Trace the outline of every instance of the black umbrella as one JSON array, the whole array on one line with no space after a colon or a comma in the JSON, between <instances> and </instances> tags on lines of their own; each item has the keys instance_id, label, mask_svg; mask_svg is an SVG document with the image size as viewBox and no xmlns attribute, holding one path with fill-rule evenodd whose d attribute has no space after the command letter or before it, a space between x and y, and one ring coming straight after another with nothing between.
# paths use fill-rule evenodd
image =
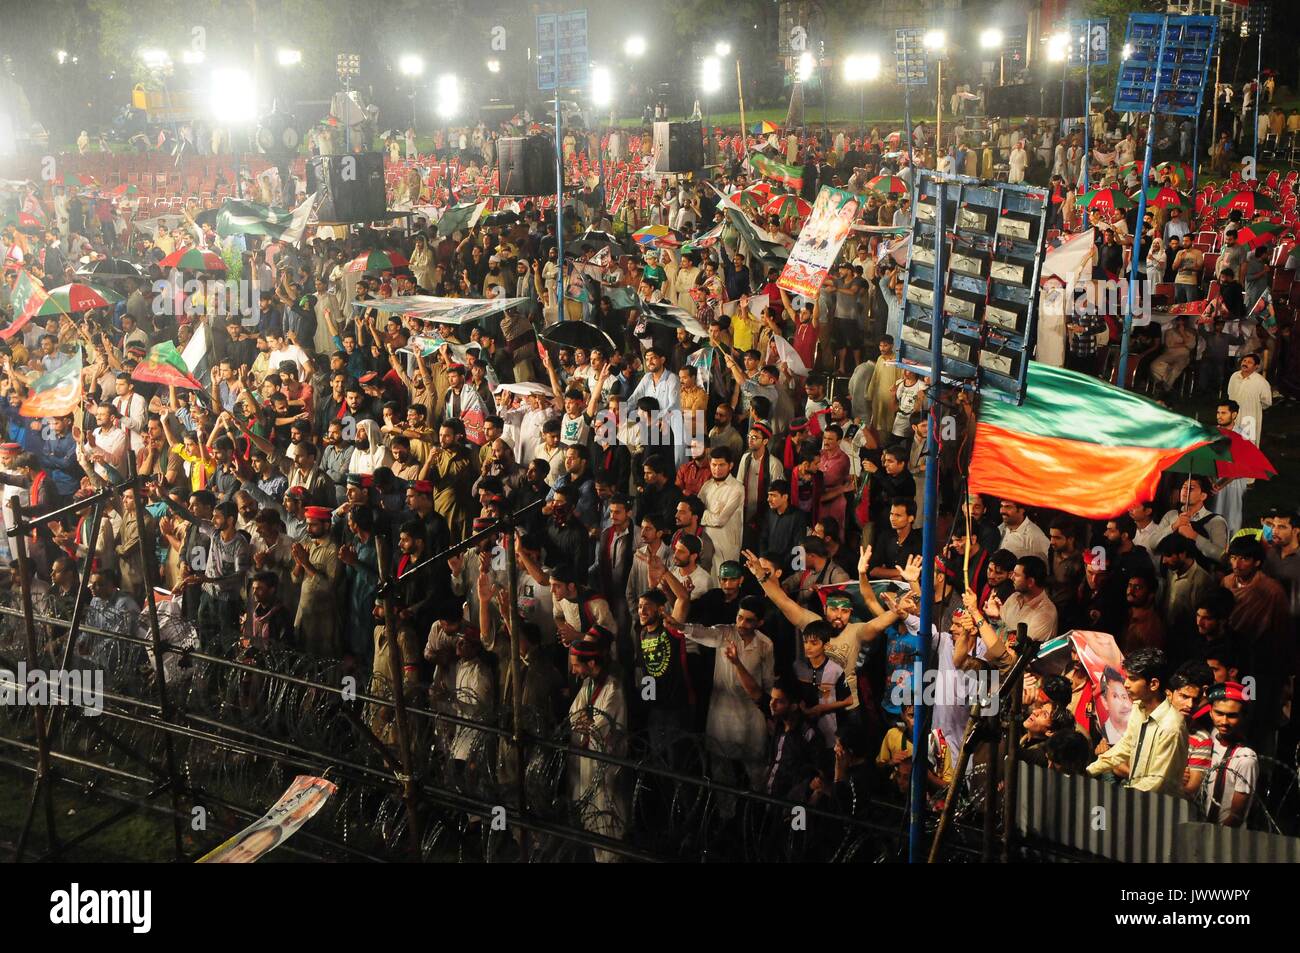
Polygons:
<instances>
[{"instance_id":1,"label":"black umbrella","mask_svg":"<svg viewBox=\"0 0 1300 953\"><path fill-rule=\"evenodd\" d=\"M140 267L127 260L119 258L103 258L94 261L76 270L76 275L93 275L101 278L124 277L130 277L139 278L144 276Z\"/></svg>"},{"instance_id":2,"label":"black umbrella","mask_svg":"<svg viewBox=\"0 0 1300 953\"><path fill-rule=\"evenodd\" d=\"M196 224L200 227L206 225L210 225L215 229L217 223L217 219L221 209L215 207L202 210L193 216Z\"/></svg>"},{"instance_id":3,"label":"black umbrella","mask_svg":"<svg viewBox=\"0 0 1300 953\"><path fill-rule=\"evenodd\" d=\"M502 210L484 216L481 220L481 224L490 227L513 224L517 223L520 219L519 214L511 210Z\"/></svg>"},{"instance_id":4,"label":"black umbrella","mask_svg":"<svg viewBox=\"0 0 1300 953\"><path fill-rule=\"evenodd\" d=\"M612 339L596 325L583 321L561 321L545 329L541 335L541 340L554 348L581 348L588 351L592 348L601 348L607 355L615 353L616 348Z\"/></svg>"},{"instance_id":5,"label":"black umbrella","mask_svg":"<svg viewBox=\"0 0 1300 953\"><path fill-rule=\"evenodd\" d=\"M599 251L605 247L609 247L613 255L617 256L625 253L625 249L616 237L608 232L590 229L576 240L573 247L580 252L589 249L593 251Z\"/></svg>"}]
</instances>

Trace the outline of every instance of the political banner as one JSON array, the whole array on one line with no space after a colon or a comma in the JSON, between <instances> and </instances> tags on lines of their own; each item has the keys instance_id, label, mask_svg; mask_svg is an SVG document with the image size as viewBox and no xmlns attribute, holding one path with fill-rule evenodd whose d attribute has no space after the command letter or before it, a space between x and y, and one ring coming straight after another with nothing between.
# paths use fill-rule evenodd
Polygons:
<instances>
[{"instance_id":1,"label":"political banner","mask_svg":"<svg viewBox=\"0 0 1300 953\"><path fill-rule=\"evenodd\" d=\"M298 830L323 807L336 790L336 785L322 778L303 775L296 777L290 787L271 809L258 820L199 859L197 863L253 863L280 845Z\"/></svg>"},{"instance_id":2,"label":"political banner","mask_svg":"<svg viewBox=\"0 0 1300 953\"><path fill-rule=\"evenodd\" d=\"M808 220L804 226L777 282L778 286L790 292L812 297L817 295L851 229L859 209L859 198L850 192L824 185L820 190Z\"/></svg>"}]
</instances>

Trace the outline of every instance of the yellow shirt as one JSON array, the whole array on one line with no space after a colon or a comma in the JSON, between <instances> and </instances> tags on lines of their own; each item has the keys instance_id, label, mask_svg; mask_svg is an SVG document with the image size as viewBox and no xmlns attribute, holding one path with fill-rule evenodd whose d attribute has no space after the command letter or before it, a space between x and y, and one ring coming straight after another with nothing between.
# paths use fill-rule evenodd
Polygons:
<instances>
[{"instance_id":1,"label":"yellow shirt","mask_svg":"<svg viewBox=\"0 0 1300 953\"><path fill-rule=\"evenodd\" d=\"M192 454L187 451L183 443L178 443L171 446L171 452L180 458L186 464L190 479L191 491L195 491L206 488L208 480L215 474L215 464L212 459Z\"/></svg>"}]
</instances>

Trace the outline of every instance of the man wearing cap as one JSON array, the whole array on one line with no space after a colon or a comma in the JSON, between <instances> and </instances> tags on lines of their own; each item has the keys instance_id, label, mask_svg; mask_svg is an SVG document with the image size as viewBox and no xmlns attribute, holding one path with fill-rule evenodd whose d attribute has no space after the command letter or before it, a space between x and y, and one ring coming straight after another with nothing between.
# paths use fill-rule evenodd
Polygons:
<instances>
[{"instance_id":1,"label":"man wearing cap","mask_svg":"<svg viewBox=\"0 0 1300 953\"><path fill-rule=\"evenodd\" d=\"M626 756L628 716L627 700L619 680L610 674L610 655L613 639L608 628L596 626L589 633L573 643L570 649L570 668L581 680L568 714L571 746L579 751L592 750L616 757ZM624 836L629 807L620 779L621 768L613 763L571 754L568 765L568 790L572 803L580 809L583 827L590 832L617 839ZM596 862L615 862L618 856L608 851L594 850Z\"/></svg>"},{"instance_id":2,"label":"man wearing cap","mask_svg":"<svg viewBox=\"0 0 1300 953\"><path fill-rule=\"evenodd\" d=\"M342 566L338 558L338 549L330 537L331 511L326 507L310 506L305 508L308 541L294 544L291 550L295 564L292 574L301 587L295 623L298 634L298 644L306 654L319 658L336 658L342 650L341 625L338 594L342 575Z\"/></svg>"},{"instance_id":3,"label":"man wearing cap","mask_svg":"<svg viewBox=\"0 0 1300 953\"><path fill-rule=\"evenodd\" d=\"M785 471L781 461L769 452L772 431L767 421L758 420L751 422L747 438L749 450L741 457L737 477L742 487L743 497L744 542L748 545L757 545L766 519L770 498L769 493L770 483L785 478Z\"/></svg>"},{"instance_id":4,"label":"man wearing cap","mask_svg":"<svg viewBox=\"0 0 1300 953\"><path fill-rule=\"evenodd\" d=\"M487 574L494 591L508 592L509 576L506 566L506 556L501 535L493 533L483 537L471 548L447 560L451 590L454 596L468 603L468 616L472 621L480 618L480 602L477 581L480 575ZM475 517L472 522L471 533L477 534L490 528L497 520L487 517Z\"/></svg>"},{"instance_id":5,"label":"man wearing cap","mask_svg":"<svg viewBox=\"0 0 1300 953\"><path fill-rule=\"evenodd\" d=\"M451 546L450 530L447 522L434 506L435 486L430 480L418 480L411 483L406 489L406 500L407 506L424 527L424 543L430 553L442 552Z\"/></svg>"},{"instance_id":6,"label":"man wearing cap","mask_svg":"<svg viewBox=\"0 0 1300 953\"><path fill-rule=\"evenodd\" d=\"M1252 705L1242 684L1232 681L1214 685L1209 692L1213 729L1209 767L1199 792L1200 805L1208 822L1228 827L1244 827L1249 816L1258 782L1259 766L1257 753L1247 744L1247 730Z\"/></svg>"}]
</instances>

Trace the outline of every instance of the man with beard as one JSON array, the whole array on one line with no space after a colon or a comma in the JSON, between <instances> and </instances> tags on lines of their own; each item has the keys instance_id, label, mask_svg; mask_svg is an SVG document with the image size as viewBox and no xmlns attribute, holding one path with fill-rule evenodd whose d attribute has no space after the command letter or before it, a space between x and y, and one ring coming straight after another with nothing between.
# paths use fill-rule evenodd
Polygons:
<instances>
[{"instance_id":1,"label":"man with beard","mask_svg":"<svg viewBox=\"0 0 1300 953\"><path fill-rule=\"evenodd\" d=\"M673 471L671 463L657 453L646 455L642 468L642 485L637 488L638 505L637 514L639 521L652 514L663 514L671 522L677 504L683 497L681 491L672 481Z\"/></svg>"},{"instance_id":2,"label":"man with beard","mask_svg":"<svg viewBox=\"0 0 1300 953\"><path fill-rule=\"evenodd\" d=\"M741 548L744 490L740 483L732 474L732 460L728 449L719 447L710 451L709 467L712 479L702 486L698 496L707 508L701 522L713 545L713 557L709 570L715 573L722 562L737 559Z\"/></svg>"},{"instance_id":3,"label":"man with beard","mask_svg":"<svg viewBox=\"0 0 1300 953\"><path fill-rule=\"evenodd\" d=\"M360 668L366 668L373 650L373 642L369 637L373 627L372 615L379 581L377 560L375 511L366 506L351 510L347 515L349 542L338 549L338 560L343 564L346 599L344 617L344 652L355 657Z\"/></svg>"},{"instance_id":4,"label":"man with beard","mask_svg":"<svg viewBox=\"0 0 1300 953\"><path fill-rule=\"evenodd\" d=\"M609 630L596 626L582 639L574 642L570 651L571 670L580 680L568 717L571 747L580 751L591 750L615 756L626 754L627 701L620 680L610 674L610 651L613 640ZM623 838L629 807L618 776L622 769L615 764L573 754L568 765L568 792L574 805L588 805L581 813L584 829L616 840ZM595 850L596 862L613 862L618 856L606 851Z\"/></svg>"},{"instance_id":5,"label":"man with beard","mask_svg":"<svg viewBox=\"0 0 1300 953\"><path fill-rule=\"evenodd\" d=\"M869 622L853 621L853 605L848 597L838 593L827 598L824 617L796 603L782 588L777 571L750 551L744 551L745 567L761 585L763 593L781 612L800 634L808 625L821 621L830 626L831 634L825 645L825 652L842 667L846 675L852 702L845 709L851 711L859 705L859 687L856 675L860 650L891 627L907 620L906 606L886 608L871 596L868 606L880 612ZM859 585L864 597L871 589L867 575L872 550L868 547L863 549L859 563ZM903 570L904 578L915 587L915 580L919 579L920 559L915 556Z\"/></svg>"},{"instance_id":6,"label":"man with beard","mask_svg":"<svg viewBox=\"0 0 1300 953\"><path fill-rule=\"evenodd\" d=\"M624 494L615 494L609 501L609 526L601 531L597 539L595 559L589 571L588 578L589 584L598 591L605 593L615 617L620 623L627 619L628 607L624 596L633 561L633 554L636 546L630 518L631 502Z\"/></svg>"},{"instance_id":7,"label":"man with beard","mask_svg":"<svg viewBox=\"0 0 1300 953\"><path fill-rule=\"evenodd\" d=\"M319 399L313 423L315 432L323 434L331 424L341 420L346 412L346 388L349 382L348 375L342 371L336 371L330 375L330 392L323 400Z\"/></svg>"},{"instance_id":8,"label":"man with beard","mask_svg":"<svg viewBox=\"0 0 1300 953\"><path fill-rule=\"evenodd\" d=\"M771 427L763 421L755 421L750 424L747 436L748 450L741 458L736 477L742 486L744 531L743 544L750 546L759 544L770 502L770 491L772 483L784 478L785 472L782 462L770 453Z\"/></svg>"},{"instance_id":9,"label":"man with beard","mask_svg":"<svg viewBox=\"0 0 1300 953\"><path fill-rule=\"evenodd\" d=\"M865 458L862 463L863 470L868 474L867 506L864 514L860 505L858 516L863 528L863 545L871 546L875 531L883 531L893 500L909 498L915 500L916 496L915 479L908 469L906 447L893 446L885 449L881 454L879 466Z\"/></svg>"},{"instance_id":10,"label":"man with beard","mask_svg":"<svg viewBox=\"0 0 1300 953\"><path fill-rule=\"evenodd\" d=\"M432 483L426 480L417 480L407 487L405 495L407 507L422 525L425 551L430 554L444 551L451 546L450 531L447 522L434 508L434 488Z\"/></svg>"},{"instance_id":11,"label":"man with beard","mask_svg":"<svg viewBox=\"0 0 1300 953\"><path fill-rule=\"evenodd\" d=\"M1195 545L1183 536L1175 534L1161 539L1157 547L1161 563L1165 571L1165 584L1160 595L1160 615L1165 623L1169 653L1172 659L1183 660L1194 657L1193 647L1196 636L1195 623L1196 608L1215 585L1213 577L1195 561Z\"/></svg>"},{"instance_id":12,"label":"man with beard","mask_svg":"<svg viewBox=\"0 0 1300 953\"><path fill-rule=\"evenodd\" d=\"M350 442L343 439L343 424L338 421L332 421L323 433L324 450L320 458L320 469L329 481L329 498L324 505L338 505L344 501L346 487L346 478L350 470L350 462L354 449Z\"/></svg>"},{"instance_id":13,"label":"man with beard","mask_svg":"<svg viewBox=\"0 0 1300 953\"><path fill-rule=\"evenodd\" d=\"M1122 651L1131 652L1144 648L1165 649L1166 635L1164 623L1156 609L1156 576L1146 570L1130 574L1126 586L1126 599L1129 607L1126 624L1117 641Z\"/></svg>"},{"instance_id":14,"label":"man with beard","mask_svg":"<svg viewBox=\"0 0 1300 953\"><path fill-rule=\"evenodd\" d=\"M425 475L434 488L434 509L446 522L454 540L463 539L466 534L472 502L471 490L475 475L469 456L463 445L464 427L459 419L445 420L440 428L438 446L431 451L425 467Z\"/></svg>"},{"instance_id":15,"label":"man with beard","mask_svg":"<svg viewBox=\"0 0 1300 953\"><path fill-rule=\"evenodd\" d=\"M1171 533L1177 533L1192 541L1198 549L1198 560L1206 569L1213 569L1221 559L1227 546L1229 535L1227 525L1222 516L1212 513L1206 506L1211 490L1211 484L1208 477L1192 475L1181 486L1179 496L1179 508L1168 511L1159 523L1161 527Z\"/></svg>"},{"instance_id":16,"label":"man with beard","mask_svg":"<svg viewBox=\"0 0 1300 953\"><path fill-rule=\"evenodd\" d=\"M279 593L279 577L274 571L255 572L251 578L252 616L246 619L246 635L250 642L250 647L257 650L263 650L272 646L283 647L293 643L293 625L287 609L281 600Z\"/></svg>"},{"instance_id":17,"label":"man with beard","mask_svg":"<svg viewBox=\"0 0 1300 953\"><path fill-rule=\"evenodd\" d=\"M1230 827L1244 826L1249 815L1259 778L1259 759L1257 753L1247 745L1251 703L1243 686L1235 682L1214 685L1209 692L1212 720L1214 728L1206 783L1202 790L1202 805L1209 823Z\"/></svg>"},{"instance_id":18,"label":"man with beard","mask_svg":"<svg viewBox=\"0 0 1300 953\"><path fill-rule=\"evenodd\" d=\"M1081 624L1087 630L1105 632L1118 637L1124 626L1127 614L1126 582L1120 582L1126 578L1111 568L1112 564L1103 553L1090 551L1084 554L1085 576L1080 602Z\"/></svg>"},{"instance_id":19,"label":"man with beard","mask_svg":"<svg viewBox=\"0 0 1300 953\"><path fill-rule=\"evenodd\" d=\"M751 784L756 788L761 784L767 724L757 703L764 702L774 683L774 659L772 641L758 629L765 611L762 599L751 596L740 600L733 623L710 626L669 622L669 628L678 628L689 642L714 650L712 686L705 731L712 755L741 761L750 775Z\"/></svg>"},{"instance_id":20,"label":"man with beard","mask_svg":"<svg viewBox=\"0 0 1300 953\"><path fill-rule=\"evenodd\" d=\"M558 566L548 574L542 571L540 567L528 566L529 572L535 578L547 578L550 585L554 609L554 619L559 639L567 646L581 638L594 624L613 632L615 623L608 601L603 594L593 591L580 583L580 571L573 566L566 564Z\"/></svg>"},{"instance_id":21,"label":"man with beard","mask_svg":"<svg viewBox=\"0 0 1300 953\"><path fill-rule=\"evenodd\" d=\"M335 658L341 653L342 645L338 592L342 571L337 547L329 536L331 511L324 507L310 506L305 508L308 541L294 544L291 550L295 564L292 575L301 585L295 625L299 635L298 644L306 654L318 658Z\"/></svg>"},{"instance_id":22,"label":"man with beard","mask_svg":"<svg viewBox=\"0 0 1300 953\"><path fill-rule=\"evenodd\" d=\"M241 590L251 564L251 548L249 542L237 529L238 511L233 503L223 502L213 507L211 520L203 519L166 497L168 505L191 523L192 528L206 539L208 546L202 574L196 572L185 577L180 584L181 588L201 584L197 621L201 643L208 649L222 648L225 639L237 630L242 608Z\"/></svg>"}]
</instances>

